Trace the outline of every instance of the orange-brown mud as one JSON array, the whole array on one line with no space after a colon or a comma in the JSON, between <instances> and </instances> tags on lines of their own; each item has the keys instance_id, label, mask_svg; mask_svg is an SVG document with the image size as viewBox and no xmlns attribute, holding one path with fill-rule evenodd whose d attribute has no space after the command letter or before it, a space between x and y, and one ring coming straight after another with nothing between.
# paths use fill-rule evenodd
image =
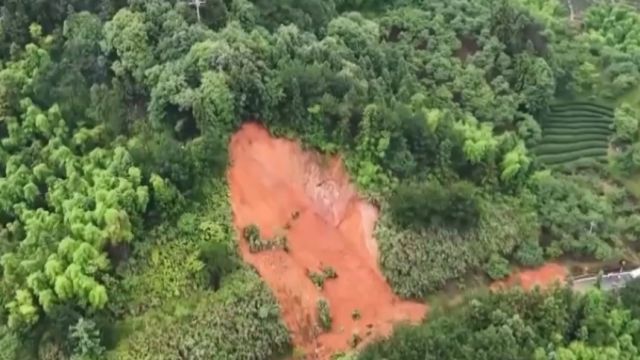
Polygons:
<instances>
[{"instance_id":1,"label":"orange-brown mud","mask_svg":"<svg viewBox=\"0 0 640 360\"><path fill-rule=\"evenodd\" d=\"M519 286L525 290L530 290L536 286L541 288L545 288L557 283L563 284L566 280L566 278L569 273L568 269L563 265L556 263L548 263L538 268L522 270L517 271L504 280L495 282L491 285L492 289L496 290L507 287Z\"/></svg>"},{"instance_id":2,"label":"orange-brown mud","mask_svg":"<svg viewBox=\"0 0 640 360\"><path fill-rule=\"evenodd\" d=\"M294 346L303 349L309 359L328 359L333 352L349 349L349 340L356 334L365 341L374 337L388 335L397 321L417 322L425 316L426 305L402 300L395 296L377 267L377 246L372 234L378 214L376 208L359 197L355 189L350 183L342 162L338 157L326 157L313 152L303 151L299 144L290 140L273 138L261 125L250 123L245 125L232 137L230 147L231 165L228 174L234 222L239 235L245 226L254 224L258 226L264 239L284 233L288 239L288 251L274 250L250 253L247 242L238 238L243 259L253 265L273 291L281 307L284 320L291 333ZM322 333L317 326L316 303L322 297L329 301L333 323L331 331ZM326 279L323 289L317 288L308 277L308 271L319 272L323 266L332 266L339 276L335 279ZM360 312L360 319L354 319L354 311Z\"/></svg>"}]
</instances>

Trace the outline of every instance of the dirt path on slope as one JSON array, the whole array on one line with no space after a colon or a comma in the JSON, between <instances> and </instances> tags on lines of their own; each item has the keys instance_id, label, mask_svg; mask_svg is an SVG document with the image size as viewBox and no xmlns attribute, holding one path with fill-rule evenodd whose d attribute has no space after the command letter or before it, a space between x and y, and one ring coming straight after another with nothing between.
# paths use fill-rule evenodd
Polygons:
<instances>
[{"instance_id":1,"label":"dirt path on slope","mask_svg":"<svg viewBox=\"0 0 640 360\"><path fill-rule=\"evenodd\" d=\"M376 208L359 198L347 175L341 160L336 157L325 157L313 152L303 151L298 143L289 140L272 138L264 128L256 124L245 124L232 138L230 145L231 166L228 175L234 223L239 234L246 225L254 224L258 226L264 239L286 233L289 251L277 250L250 253L246 240L238 239L244 260L255 266L260 274L273 291L282 309L284 320L292 335L294 346L303 349L309 359L328 359L333 352L348 349L355 334L364 341L379 335L389 335L394 323L400 321L419 321L426 313L426 305L401 300L394 295L377 267L377 246L372 234L378 214ZM330 332L321 332L317 326L316 303L322 297L329 301L333 324ZM331 266L337 273L337 279L327 279L322 290L315 286L309 278L308 271L320 272L322 266ZM359 312L359 318L353 316L354 312Z\"/></svg>"}]
</instances>

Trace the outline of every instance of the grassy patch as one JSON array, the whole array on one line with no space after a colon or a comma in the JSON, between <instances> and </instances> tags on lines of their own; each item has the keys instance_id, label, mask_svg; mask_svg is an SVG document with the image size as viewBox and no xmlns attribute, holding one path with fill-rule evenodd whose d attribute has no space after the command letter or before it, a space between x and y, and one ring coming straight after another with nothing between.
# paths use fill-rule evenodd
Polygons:
<instances>
[{"instance_id":1,"label":"grassy patch","mask_svg":"<svg viewBox=\"0 0 640 360\"><path fill-rule=\"evenodd\" d=\"M256 273L248 269L243 269L225 279L219 291L199 291L172 303L163 309L154 310L137 317L133 317L120 324L122 338L115 349L108 354L108 359L118 360L151 359L167 360L184 358L191 359L201 358L218 359L269 359L280 353L289 351L289 333L280 319L280 310L271 293Z\"/></svg>"}]
</instances>

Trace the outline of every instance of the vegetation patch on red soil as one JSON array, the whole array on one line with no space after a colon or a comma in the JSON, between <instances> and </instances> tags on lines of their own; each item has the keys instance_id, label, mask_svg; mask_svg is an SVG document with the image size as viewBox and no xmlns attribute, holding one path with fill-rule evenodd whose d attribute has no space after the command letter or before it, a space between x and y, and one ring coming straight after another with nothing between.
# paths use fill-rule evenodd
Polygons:
<instances>
[{"instance_id":1,"label":"vegetation patch on red soil","mask_svg":"<svg viewBox=\"0 0 640 360\"><path fill-rule=\"evenodd\" d=\"M377 266L377 246L372 234L378 214L376 208L360 198L350 182L340 159L302 150L301 145L291 140L273 138L261 125L251 123L243 126L232 138L230 145L231 166L228 175L234 222L239 235L246 226L254 224L259 228L263 239L271 239L279 235L287 236L287 251L278 249L251 253L247 241L238 236L243 259L253 265L273 291L282 309L284 320L291 333L294 346L304 350L308 358L327 359L334 352L348 349L355 338L364 342L376 336L384 336L390 333L394 323L401 321L418 321L425 316L426 305L400 300L385 281ZM318 325L317 301L325 298L329 304L332 321L331 331L321 331ZM326 279L322 288L311 282L310 272L320 273L326 267L332 267L338 275L335 279Z\"/></svg>"},{"instance_id":2,"label":"vegetation patch on red soil","mask_svg":"<svg viewBox=\"0 0 640 360\"><path fill-rule=\"evenodd\" d=\"M545 288L557 283L563 284L566 280L566 278L569 273L566 267L557 263L548 263L538 268L523 270L519 270L510 275L507 279L493 283L490 287L495 290L510 287L519 286L525 290L530 290L537 286L541 288Z\"/></svg>"}]
</instances>

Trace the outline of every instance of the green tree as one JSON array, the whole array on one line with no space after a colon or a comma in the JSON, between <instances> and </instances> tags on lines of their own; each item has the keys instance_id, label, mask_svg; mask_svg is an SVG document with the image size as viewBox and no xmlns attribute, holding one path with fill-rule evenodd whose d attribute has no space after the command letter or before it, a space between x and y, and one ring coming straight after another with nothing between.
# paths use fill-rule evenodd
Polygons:
<instances>
[{"instance_id":1,"label":"green tree","mask_svg":"<svg viewBox=\"0 0 640 360\"><path fill-rule=\"evenodd\" d=\"M640 116L629 103L624 103L615 110L614 123L617 141L629 143L637 141L638 137L639 123L638 123Z\"/></svg>"}]
</instances>

